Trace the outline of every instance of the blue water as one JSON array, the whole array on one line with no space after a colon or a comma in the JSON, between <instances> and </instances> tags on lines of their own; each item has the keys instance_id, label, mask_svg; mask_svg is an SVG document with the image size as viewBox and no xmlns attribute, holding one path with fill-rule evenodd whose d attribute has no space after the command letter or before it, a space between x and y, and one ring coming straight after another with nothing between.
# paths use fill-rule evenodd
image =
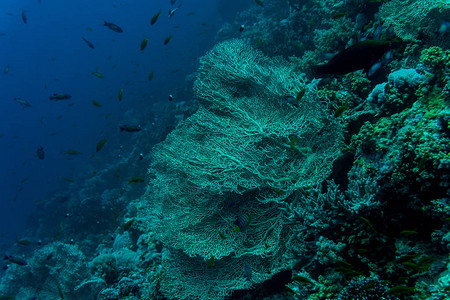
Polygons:
<instances>
[{"instance_id":1,"label":"blue water","mask_svg":"<svg viewBox=\"0 0 450 300\"><path fill-rule=\"evenodd\" d=\"M0 69L9 66L7 74L0 73L0 89L1 93L0 110L1 175L0 182L0 246L9 247L16 238L26 235L27 224L35 224L38 220L28 220L29 216L57 191L66 191L71 183L63 179L70 178L81 182L89 170L106 166L112 157L108 152L127 142L129 135L119 133L118 127L124 120L126 111L132 111L135 119L144 126L152 122L155 116L148 113L154 103L166 103L169 94L178 95L191 88L184 78L196 70L199 56L203 55L214 43L214 36L227 17L233 17L232 5L239 9L239 1L184 1L178 12L170 20L167 13L171 7L169 0L149 1L128 1L48 0L34 1L2 0L0 4ZM48 99L54 93L67 93L72 95L72 99L55 102ZM119 25L125 32L117 33L103 25L104 20ZM102 150L96 154L95 145L105 137L109 139ZM39 160L35 154L39 146L45 147L45 160ZM15 96L28 101L32 106L23 108L14 100ZM150 26L150 18L161 9L162 13L155 25ZM149 40L146 50L140 51L140 43L146 36ZM61 151L77 150L83 154L70 156ZM118 102L118 92L121 87L124 91L123 101ZM89 48L82 38L92 41L96 49ZM90 74L95 70L103 74L103 80ZM166 47L163 42L168 35L174 36ZM102 107L92 106L92 99L100 102ZM148 82L148 75L154 71L154 79ZM187 101L185 92L177 101ZM27 23L22 20L22 10L26 13Z\"/></svg>"}]
</instances>

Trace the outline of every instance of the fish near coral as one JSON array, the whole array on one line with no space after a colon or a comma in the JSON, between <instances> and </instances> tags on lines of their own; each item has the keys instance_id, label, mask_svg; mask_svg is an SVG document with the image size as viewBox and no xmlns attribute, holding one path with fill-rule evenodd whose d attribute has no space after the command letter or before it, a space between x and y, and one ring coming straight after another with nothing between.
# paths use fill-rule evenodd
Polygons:
<instances>
[{"instance_id":1,"label":"fish near coral","mask_svg":"<svg viewBox=\"0 0 450 300\"><path fill-rule=\"evenodd\" d=\"M368 73L372 66L381 60L384 54L388 52L392 47L392 42L385 40L365 40L347 48L335 55L327 64L317 65L312 68L314 76L319 77L323 77L327 75L342 75L359 70L363 69L365 73Z\"/></svg>"},{"instance_id":2,"label":"fish near coral","mask_svg":"<svg viewBox=\"0 0 450 300\"><path fill-rule=\"evenodd\" d=\"M244 279L245 277L246 281L251 281L252 277L252 271L251 267L247 264L245 264L243 269L244 275Z\"/></svg>"},{"instance_id":3,"label":"fish near coral","mask_svg":"<svg viewBox=\"0 0 450 300\"><path fill-rule=\"evenodd\" d=\"M137 132L142 130L142 127L139 125L120 125L120 131L133 132Z\"/></svg>"},{"instance_id":4,"label":"fish near coral","mask_svg":"<svg viewBox=\"0 0 450 300\"><path fill-rule=\"evenodd\" d=\"M238 225L233 229L235 232L239 232L246 229L248 227L251 220L251 214L246 213L238 217L234 223L236 225Z\"/></svg>"},{"instance_id":5,"label":"fish near coral","mask_svg":"<svg viewBox=\"0 0 450 300\"><path fill-rule=\"evenodd\" d=\"M5 255L4 258L6 260L9 262L19 265L27 265L27 262L23 259L18 257Z\"/></svg>"},{"instance_id":6,"label":"fish near coral","mask_svg":"<svg viewBox=\"0 0 450 300\"><path fill-rule=\"evenodd\" d=\"M98 142L96 146L96 150L97 152L101 150L106 142L108 141L106 140L108 139L104 138L102 140Z\"/></svg>"}]
</instances>

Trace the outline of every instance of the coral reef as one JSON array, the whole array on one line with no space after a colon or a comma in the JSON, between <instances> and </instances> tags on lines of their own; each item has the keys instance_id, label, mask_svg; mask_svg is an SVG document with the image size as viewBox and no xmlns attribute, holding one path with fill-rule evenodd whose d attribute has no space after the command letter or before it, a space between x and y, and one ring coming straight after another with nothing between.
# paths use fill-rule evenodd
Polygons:
<instances>
[{"instance_id":1,"label":"coral reef","mask_svg":"<svg viewBox=\"0 0 450 300\"><path fill-rule=\"evenodd\" d=\"M305 86L293 71L294 65L279 58L269 59L239 40L233 40L219 44L202 59L195 90L200 106L196 113L181 123L154 151L154 159L150 171L153 178L146 198L152 208L159 207L161 222L158 227L158 234L168 251L163 256L163 275L161 286L167 295L173 298L192 299L218 299L234 290L247 288L270 277L269 273L275 273L294 264L295 259L285 259L286 243L291 237L295 227L284 224L284 211L279 209L295 190L321 182L331 171L331 164L339 154L340 129L315 99L314 86ZM244 213L251 214L251 221L248 227L239 232L233 231L233 222ZM243 272L245 266L251 267L252 281L245 280ZM304 94L300 99L294 100L302 89ZM208 261L215 266L208 268Z\"/></svg>"}]
</instances>

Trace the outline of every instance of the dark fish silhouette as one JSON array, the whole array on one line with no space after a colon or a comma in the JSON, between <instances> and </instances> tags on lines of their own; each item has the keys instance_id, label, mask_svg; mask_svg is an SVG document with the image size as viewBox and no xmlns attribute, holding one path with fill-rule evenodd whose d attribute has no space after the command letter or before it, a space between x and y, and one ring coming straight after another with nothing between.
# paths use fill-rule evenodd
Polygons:
<instances>
[{"instance_id":1,"label":"dark fish silhouette","mask_svg":"<svg viewBox=\"0 0 450 300\"><path fill-rule=\"evenodd\" d=\"M71 98L72 96L69 94L58 94L54 93L52 97L51 95L49 98L51 100L57 101L62 100L67 100Z\"/></svg>"},{"instance_id":2,"label":"dark fish silhouette","mask_svg":"<svg viewBox=\"0 0 450 300\"><path fill-rule=\"evenodd\" d=\"M45 152L43 147L41 146L37 149L36 153L37 157L41 160L43 160L45 157Z\"/></svg>"},{"instance_id":3,"label":"dark fish silhouette","mask_svg":"<svg viewBox=\"0 0 450 300\"><path fill-rule=\"evenodd\" d=\"M327 64L317 65L312 68L313 74L318 77L323 77L327 75L342 75L362 69L367 73L372 66L382 58L384 54L392 48L392 42L384 40L365 40L354 45L342 51L334 56Z\"/></svg>"},{"instance_id":4,"label":"dark fish silhouette","mask_svg":"<svg viewBox=\"0 0 450 300\"><path fill-rule=\"evenodd\" d=\"M94 45L89 41L83 37L82 36L82 40L92 49L95 49Z\"/></svg>"},{"instance_id":5,"label":"dark fish silhouette","mask_svg":"<svg viewBox=\"0 0 450 300\"><path fill-rule=\"evenodd\" d=\"M25 25L27 23L27 19L26 12L27 11L23 10L21 16L24 23Z\"/></svg>"},{"instance_id":6,"label":"dark fish silhouette","mask_svg":"<svg viewBox=\"0 0 450 300\"><path fill-rule=\"evenodd\" d=\"M139 125L120 125L120 131L133 132L137 132L142 130L142 127Z\"/></svg>"},{"instance_id":7,"label":"dark fish silhouette","mask_svg":"<svg viewBox=\"0 0 450 300\"><path fill-rule=\"evenodd\" d=\"M124 31L117 25L106 21L104 21L104 26L106 26L110 29L116 32L121 33Z\"/></svg>"}]
</instances>

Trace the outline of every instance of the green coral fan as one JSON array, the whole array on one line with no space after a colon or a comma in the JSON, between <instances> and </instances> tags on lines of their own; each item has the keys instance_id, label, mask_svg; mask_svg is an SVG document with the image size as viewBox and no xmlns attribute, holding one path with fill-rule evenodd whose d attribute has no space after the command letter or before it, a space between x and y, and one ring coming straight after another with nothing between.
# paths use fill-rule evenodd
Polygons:
<instances>
[{"instance_id":1,"label":"green coral fan","mask_svg":"<svg viewBox=\"0 0 450 300\"><path fill-rule=\"evenodd\" d=\"M250 288L252 284L262 282L281 270L291 267L296 262L284 255L288 250L287 242L294 236L295 225L286 225L286 212L279 208L297 189L322 182L330 173L332 164L339 154L338 148L342 135L340 127L316 99L314 87L305 85L293 71L296 66L278 57L269 59L240 40L232 40L219 44L201 59L201 65L195 86L195 90L200 107L196 113L184 121L161 143L155 147L150 171L153 177L144 201L149 207L141 209L141 218L149 219L156 213L161 220L155 231L166 247L163 257L163 270L160 289L170 298L191 299L219 299L237 289ZM243 214L251 214L251 221L245 230L238 232L233 231L233 222ZM307 88L306 92L299 102L292 103L299 91ZM251 273L251 281L244 278L244 267L247 276ZM149 220L147 230L155 230ZM299 240L290 243L303 243Z\"/></svg>"},{"instance_id":2,"label":"green coral fan","mask_svg":"<svg viewBox=\"0 0 450 300\"><path fill-rule=\"evenodd\" d=\"M397 36L404 40L411 41L417 41L422 37L433 38L433 36L438 34L440 22L450 17L450 2L446 0L423 0L419 1L415 0L394 0L384 3L380 10L380 15L385 23L386 27L391 27Z\"/></svg>"}]
</instances>

